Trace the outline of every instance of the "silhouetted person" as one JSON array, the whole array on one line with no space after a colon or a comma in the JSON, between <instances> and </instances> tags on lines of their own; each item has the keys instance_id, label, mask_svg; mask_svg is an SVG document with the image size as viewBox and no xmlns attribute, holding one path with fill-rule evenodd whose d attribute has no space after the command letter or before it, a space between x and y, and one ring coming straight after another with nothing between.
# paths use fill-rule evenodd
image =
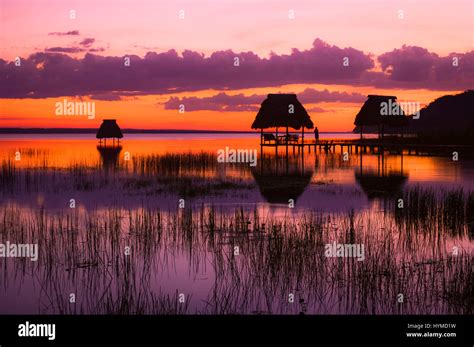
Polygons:
<instances>
[{"instance_id":1,"label":"silhouetted person","mask_svg":"<svg viewBox=\"0 0 474 347\"><path fill-rule=\"evenodd\" d=\"M317 127L315 127L314 132L315 137L315 141L318 142L319 140L319 131Z\"/></svg>"}]
</instances>

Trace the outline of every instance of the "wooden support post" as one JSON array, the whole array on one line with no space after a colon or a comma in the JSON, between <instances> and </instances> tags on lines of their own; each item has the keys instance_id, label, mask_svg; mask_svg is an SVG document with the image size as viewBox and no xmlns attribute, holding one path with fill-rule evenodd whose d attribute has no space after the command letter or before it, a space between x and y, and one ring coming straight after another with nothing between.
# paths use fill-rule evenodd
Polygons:
<instances>
[{"instance_id":1,"label":"wooden support post","mask_svg":"<svg viewBox=\"0 0 474 347\"><path fill-rule=\"evenodd\" d=\"M277 157L278 149L278 127L276 127L276 136L275 134L276 141L275 150L275 154Z\"/></svg>"}]
</instances>

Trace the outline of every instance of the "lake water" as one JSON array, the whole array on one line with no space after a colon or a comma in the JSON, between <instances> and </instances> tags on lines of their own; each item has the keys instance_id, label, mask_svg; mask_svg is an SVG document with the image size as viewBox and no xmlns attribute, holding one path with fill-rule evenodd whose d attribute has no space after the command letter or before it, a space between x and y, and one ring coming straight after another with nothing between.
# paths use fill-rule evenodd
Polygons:
<instances>
[{"instance_id":1,"label":"lake water","mask_svg":"<svg viewBox=\"0 0 474 347\"><path fill-rule=\"evenodd\" d=\"M283 148L259 148L259 134L127 134L119 148L99 148L93 134L61 135L0 135L1 188L0 195L0 243L12 242L38 244L39 258L36 262L23 258L0 258L0 266L5 269L0 276L0 313L147 313L170 314L193 313L213 314L384 313L472 313L472 268L474 217L474 160L431 155L343 153L308 150L299 153ZM333 243L364 246L364 260L350 257L327 257L326 245ZM217 155L227 149L256 151L256 164L220 162ZM357 134L323 134L320 139L357 139ZM71 293L77 295L75 304L68 301ZM404 295L404 303L397 302L400 293ZM313 141L311 134L306 134L305 141Z\"/></svg>"}]
</instances>

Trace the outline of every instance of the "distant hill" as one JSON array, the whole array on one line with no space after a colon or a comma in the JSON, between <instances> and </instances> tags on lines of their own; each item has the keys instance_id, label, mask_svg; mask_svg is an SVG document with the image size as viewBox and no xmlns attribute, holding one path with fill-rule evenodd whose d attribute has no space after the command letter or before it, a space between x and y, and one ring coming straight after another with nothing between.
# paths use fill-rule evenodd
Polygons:
<instances>
[{"instance_id":1,"label":"distant hill","mask_svg":"<svg viewBox=\"0 0 474 347\"><path fill-rule=\"evenodd\" d=\"M474 90L469 90L460 94L454 95L445 95L435 100L421 110L419 119L410 119L407 132L415 133L422 137L459 137L466 138L474 136Z\"/></svg>"}]
</instances>

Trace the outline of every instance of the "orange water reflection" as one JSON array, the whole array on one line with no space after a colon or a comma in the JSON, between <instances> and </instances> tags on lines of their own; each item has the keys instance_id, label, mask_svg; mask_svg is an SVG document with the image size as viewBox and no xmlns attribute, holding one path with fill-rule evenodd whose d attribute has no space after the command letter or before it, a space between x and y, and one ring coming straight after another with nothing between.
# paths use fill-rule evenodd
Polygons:
<instances>
[{"instance_id":1,"label":"orange water reflection","mask_svg":"<svg viewBox=\"0 0 474 347\"><path fill-rule=\"evenodd\" d=\"M410 182L430 182L459 183L463 182L470 186L472 182L473 163L459 162L454 162L448 158L438 157L398 155L385 155L381 161L381 156L366 154L362 157L356 153L351 154L347 162L343 161L342 154L338 151L326 154L317 152L316 156L313 149L310 154L306 148L303 158L304 167L314 166L315 174L312 179L315 183L319 180L330 180L335 183L355 184L354 171L360 168L362 158L362 169L388 173L401 172L409 176ZM17 136L11 139L5 137L0 140L0 160L12 160L17 168L31 167L54 168L67 168L73 165L98 166L104 161L97 149L97 142L93 135L65 135L59 136L47 135L29 136ZM161 155L169 153L206 152L216 155L218 150L227 148L257 150L259 162L262 159L258 136L252 135L216 135L212 134L194 135L176 135L166 134L164 135L130 135L121 143L122 149L117 159L118 163L125 164L125 156L133 157L152 155ZM228 169L224 172L228 176L249 178L249 170ZM272 156L276 151L272 148L264 148L264 156ZM279 157L286 155L285 148L281 147L278 152ZM16 162L15 155L19 151L22 159ZM290 156L294 155L290 149Z\"/></svg>"}]
</instances>

